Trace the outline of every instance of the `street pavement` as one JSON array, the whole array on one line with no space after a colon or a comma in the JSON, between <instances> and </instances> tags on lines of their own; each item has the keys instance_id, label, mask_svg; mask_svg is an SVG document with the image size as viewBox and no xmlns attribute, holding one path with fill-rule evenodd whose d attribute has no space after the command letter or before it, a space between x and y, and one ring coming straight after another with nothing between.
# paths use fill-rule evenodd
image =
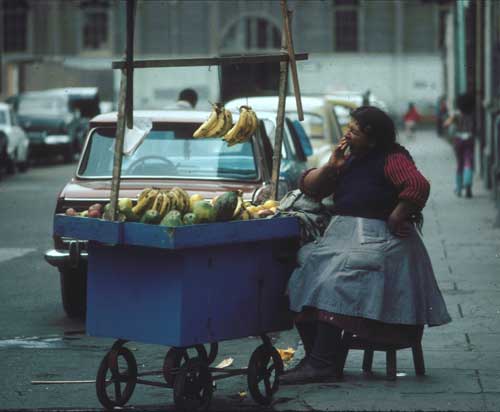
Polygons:
<instances>
[{"instance_id":1,"label":"street pavement","mask_svg":"<svg viewBox=\"0 0 500 412\"><path fill-rule=\"evenodd\" d=\"M344 380L318 384L282 386L267 409L257 405L249 395L245 375L219 380L211 405L212 410L291 411L500 411L500 229L493 228L497 213L491 195L476 177L473 199L457 198L453 193L454 171L454 156L450 144L429 131L419 131L415 139L407 143L402 135L401 140L413 155L419 168L431 182L431 196L425 209L424 240L432 260L438 282L453 320L450 324L425 330L423 342L426 377L415 377L410 349L397 351L398 378L393 382L385 380L385 355L375 352L373 374L366 375L361 371L362 351L352 351L347 358ZM12 296L18 300L28 293L35 294L47 283L53 291L49 301L43 301L33 308L22 300L12 309L0 311L3 339L0 343L0 410L52 410L91 411L101 410L92 384L31 384L33 380L66 381L94 379L100 361L112 344L112 340L84 336L84 325L66 320L62 315L57 295L57 280L41 258L41 253L50 243L50 222L44 223L35 233L42 242L35 253L26 249L36 247L21 240L14 242L7 240L15 237L14 227L22 225L21 220L11 227L5 223L4 253L10 254L0 258L5 277L0 296L5 301ZM125 409L137 411L156 411L173 410L172 390L138 385ZM250 337L221 343L216 364L227 358L235 359L232 367L244 368L256 347L261 343L259 338ZM131 342L127 344L137 358L139 372L160 369L167 347ZM271 335L273 343L277 348L295 348L295 356L285 367L293 367L303 354L297 333L291 330ZM24 264L16 254L34 256L22 278L5 276ZM25 177L18 177L16 186L8 183L3 190L11 193L24 182L34 185ZM29 179L37 178L39 186L45 176L38 169ZM24 285L24 293L16 292L15 284ZM30 272L43 274L41 279L29 276ZM23 339L10 340L21 335Z\"/></svg>"},{"instance_id":2,"label":"street pavement","mask_svg":"<svg viewBox=\"0 0 500 412\"><path fill-rule=\"evenodd\" d=\"M375 353L373 374L368 376L361 371L362 351L354 351L348 355L344 381L280 388L277 398L291 398L275 406L275 410L382 411L394 410L403 411L500 411L500 229L493 227L497 212L490 194L476 176L472 199L459 198L454 195L453 190L455 159L449 142L439 138L431 131L420 131L414 140L407 142L402 135L402 143L410 150L419 168L431 183L431 195L424 212L423 238L431 258L438 282L453 320L450 324L424 330L423 348L426 371L426 377L416 377L413 368L411 349L397 351L397 367L399 375L395 382L385 381L385 357L383 352Z\"/></svg>"}]
</instances>

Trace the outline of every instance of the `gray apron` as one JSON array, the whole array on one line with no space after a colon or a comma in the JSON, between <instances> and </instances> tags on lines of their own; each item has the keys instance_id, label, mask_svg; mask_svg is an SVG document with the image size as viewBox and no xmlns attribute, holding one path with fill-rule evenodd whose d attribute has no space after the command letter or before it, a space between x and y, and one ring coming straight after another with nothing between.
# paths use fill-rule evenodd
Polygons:
<instances>
[{"instance_id":1,"label":"gray apron","mask_svg":"<svg viewBox=\"0 0 500 412\"><path fill-rule=\"evenodd\" d=\"M291 310L297 312L308 306L333 313L365 318L393 324L420 325L441 325L451 321L443 298L436 281L429 257L418 232L414 228L408 238L398 238L389 232L386 222L381 220L344 216L334 216L321 239L304 245L298 252L299 267L294 270L288 284L288 290Z\"/></svg>"}]
</instances>

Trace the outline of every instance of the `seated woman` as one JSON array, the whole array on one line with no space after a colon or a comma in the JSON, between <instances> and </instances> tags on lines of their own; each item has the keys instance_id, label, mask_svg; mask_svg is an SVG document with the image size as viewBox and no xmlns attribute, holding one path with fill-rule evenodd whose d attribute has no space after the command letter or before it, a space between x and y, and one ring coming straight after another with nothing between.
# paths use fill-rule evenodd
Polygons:
<instances>
[{"instance_id":1,"label":"seated woman","mask_svg":"<svg viewBox=\"0 0 500 412\"><path fill-rule=\"evenodd\" d=\"M306 355L295 368L285 373L279 380L284 384L313 382L335 375L336 354L341 350L341 335L344 330L370 341L399 344L411 340L425 324L432 326L448 323L451 319L436 281L428 254L414 225L421 222L421 212L429 195L430 185L417 169L409 153L397 143L394 123L386 113L375 107L363 106L354 111L347 131L327 163L322 167L305 172L301 181L301 191L319 200L333 195L333 217L323 236L319 241L306 244L300 249L298 257L299 265L292 274L288 285L290 308L296 314L295 323L304 345Z\"/></svg>"}]
</instances>

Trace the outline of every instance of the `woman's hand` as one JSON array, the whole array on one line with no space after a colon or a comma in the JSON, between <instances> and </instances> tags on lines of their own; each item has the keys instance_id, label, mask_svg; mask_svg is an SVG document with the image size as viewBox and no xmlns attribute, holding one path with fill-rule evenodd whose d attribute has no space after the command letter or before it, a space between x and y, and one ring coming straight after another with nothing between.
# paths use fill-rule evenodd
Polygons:
<instances>
[{"instance_id":1,"label":"woman's hand","mask_svg":"<svg viewBox=\"0 0 500 412\"><path fill-rule=\"evenodd\" d=\"M412 224L402 217L397 211L393 211L389 217L387 224L390 232L395 236L404 238L409 237L412 231Z\"/></svg>"},{"instance_id":2,"label":"woman's hand","mask_svg":"<svg viewBox=\"0 0 500 412\"><path fill-rule=\"evenodd\" d=\"M345 156L345 152L348 146L347 140L344 136L340 141L338 145L334 148L333 152L327 164L328 166L337 170L337 171L344 166L346 160Z\"/></svg>"}]
</instances>

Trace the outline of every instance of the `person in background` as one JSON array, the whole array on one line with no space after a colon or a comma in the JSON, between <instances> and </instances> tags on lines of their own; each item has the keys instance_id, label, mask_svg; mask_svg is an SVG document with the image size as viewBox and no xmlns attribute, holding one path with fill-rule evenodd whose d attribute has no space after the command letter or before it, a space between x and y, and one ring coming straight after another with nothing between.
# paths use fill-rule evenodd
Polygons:
<instances>
[{"instance_id":1,"label":"person in background","mask_svg":"<svg viewBox=\"0 0 500 412\"><path fill-rule=\"evenodd\" d=\"M176 107L182 109L194 109L197 103L198 99L198 95L196 91L190 88L187 88L182 90L179 94L178 99L176 103Z\"/></svg>"},{"instance_id":2,"label":"person in background","mask_svg":"<svg viewBox=\"0 0 500 412\"><path fill-rule=\"evenodd\" d=\"M415 135L416 124L420 121L421 117L415 106L415 104L410 102L408 108L408 109L403 118L405 127L405 132L408 139L413 139Z\"/></svg>"},{"instance_id":3,"label":"person in background","mask_svg":"<svg viewBox=\"0 0 500 412\"><path fill-rule=\"evenodd\" d=\"M295 325L304 345L306 355L297 366L280 377L280 384L308 383L327 379L337 374L335 365L342 350L342 332L346 331L373 342L406 344L420 334L425 324L432 326L441 325L451 321L443 298L436 281L430 259L414 223L421 222L421 212L429 196L430 184L420 173L408 151L397 143L394 122L385 112L369 105L353 111L348 129L326 164L321 167L308 170L301 177L300 188L303 193L317 200L332 198L332 220L319 240L304 244L298 252L298 265L291 275L288 285L290 308L294 315Z\"/></svg>"},{"instance_id":4,"label":"person in background","mask_svg":"<svg viewBox=\"0 0 500 412\"><path fill-rule=\"evenodd\" d=\"M445 96L441 96L438 101L437 103L436 110L436 131L439 137L444 135L444 123L449 116L447 104Z\"/></svg>"},{"instance_id":5,"label":"person in background","mask_svg":"<svg viewBox=\"0 0 500 412\"><path fill-rule=\"evenodd\" d=\"M449 135L452 136L454 149L456 157L457 164L455 182L455 194L460 197L464 188L466 197L471 199L472 195L472 188L474 164L474 133L473 135L474 120L473 116L475 107L474 96L469 93L458 95L456 103L459 112L452 114L444 123L444 127L449 129Z\"/></svg>"}]
</instances>

